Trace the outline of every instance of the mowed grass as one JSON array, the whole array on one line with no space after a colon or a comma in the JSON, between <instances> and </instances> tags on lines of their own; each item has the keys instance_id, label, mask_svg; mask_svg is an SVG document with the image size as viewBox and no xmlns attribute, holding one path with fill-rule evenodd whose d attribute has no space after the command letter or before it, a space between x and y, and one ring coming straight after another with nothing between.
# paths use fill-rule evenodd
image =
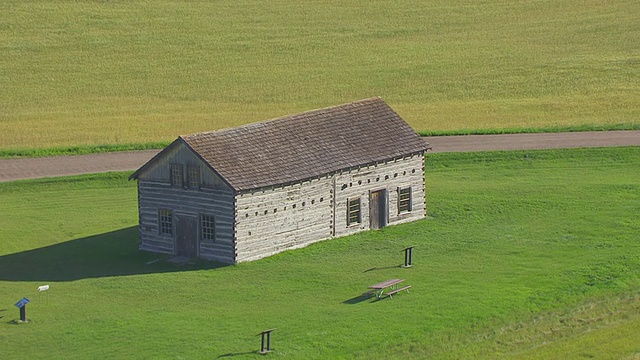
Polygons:
<instances>
[{"instance_id":1,"label":"mowed grass","mask_svg":"<svg viewBox=\"0 0 640 360\"><path fill-rule=\"evenodd\" d=\"M640 217L640 148L624 148L434 154L427 159L428 219L324 242L254 262L227 267L205 262L181 267L161 263L145 264L162 256L137 251L136 185L126 180L126 173L0 183L2 241L0 247L0 358L252 358L258 356L260 331L274 327L272 358L519 358L630 357L640 353ZM376 303L359 297L368 285L394 277L405 278L412 290ZM32 299L26 310L31 323L15 324L19 312L12 304L24 296ZM415 245L414 268L401 269L403 247ZM38 294L36 287L49 283L50 290Z\"/></svg>"},{"instance_id":2,"label":"mowed grass","mask_svg":"<svg viewBox=\"0 0 640 360\"><path fill-rule=\"evenodd\" d=\"M431 132L471 129L504 129L594 126L637 125L640 105L640 52L638 48L640 7L632 0L610 2L555 0L525 1L327 1L217 1L213 2L139 1L38 1L8 0L0 3L0 149L23 149L105 144L155 143L173 140L180 134L223 128L380 95L418 131Z\"/></svg>"}]
</instances>

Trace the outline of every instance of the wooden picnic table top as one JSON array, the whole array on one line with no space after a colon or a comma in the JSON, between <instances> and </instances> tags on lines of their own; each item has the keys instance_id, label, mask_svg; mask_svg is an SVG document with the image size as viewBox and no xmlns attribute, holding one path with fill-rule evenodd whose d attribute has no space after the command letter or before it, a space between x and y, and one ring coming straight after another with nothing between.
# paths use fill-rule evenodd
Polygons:
<instances>
[{"instance_id":1,"label":"wooden picnic table top","mask_svg":"<svg viewBox=\"0 0 640 360\"><path fill-rule=\"evenodd\" d=\"M374 289L383 289L400 283L406 280L402 279L390 279L370 286L367 288Z\"/></svg>"}]
</instances>

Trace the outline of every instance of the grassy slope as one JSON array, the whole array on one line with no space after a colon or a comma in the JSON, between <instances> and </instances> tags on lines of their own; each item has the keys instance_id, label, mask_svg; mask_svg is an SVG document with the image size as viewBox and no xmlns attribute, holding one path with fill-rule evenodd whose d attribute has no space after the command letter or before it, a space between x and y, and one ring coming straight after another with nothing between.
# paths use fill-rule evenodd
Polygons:
<instances>
[{"instance_id":1,"label":"grassy slope","mask_svg":"<svg viewBox=\"0 0 640 360\"><path fill-rule=\"evenodd\" d=\"M418 131L521 128L637 123L640 106L640 53L636 45L640 30L637 25L640 9L633 0L611 2L556 0L522 1L378 1L304 2L291 0L191 2L161 1L40 1L10 0L0 2L0 149L35 148L80 145L144 143L173 140L178 134L221 128L378 95L382 96Z\"/></svg>"},{"instance_id":2,"label":"grassy slope","mask_svg":"<svg viewBox=\"0 0 640 360\"><path fill-rule=\"evenodd\" d=\"M330 241L248 264L217 268L206 264L183 268L160 264L143 265L158 256L136 251L136 184L126 181L126 174L103 175L57 180L24 181L0 184L4 212L0 222L5 240L0 245L0 311L1 358L132 358L194 358L228 355L252 358L260 340L252 335L274 326L275 358L331 358L352 355L370 358L375 354L437 358L515 356L546 358L547 352L572 354L575 346L592 347L590 355L639 353L637 303L640 286L639 223L640 203L640 148L459 154L432 154L427 162L429 219ZM373 304L356 298L369 284L395 276L406 278L413 292ZM607 314L604 326L593 326L595 333L565 330L566 337L544 336L548 326L561 330L566 321L592 317ZM12 325L19 312L11 305L24 295L32 299L28 307L29 324ZM402 261L400 248L416 245L416 266L408 270L393 267ZM49 292L36 293L37 285L51 284ZM592 346L602 338L611 342ZM617 307L621 315L609 314Z\"/></svg>"}]
</instances>

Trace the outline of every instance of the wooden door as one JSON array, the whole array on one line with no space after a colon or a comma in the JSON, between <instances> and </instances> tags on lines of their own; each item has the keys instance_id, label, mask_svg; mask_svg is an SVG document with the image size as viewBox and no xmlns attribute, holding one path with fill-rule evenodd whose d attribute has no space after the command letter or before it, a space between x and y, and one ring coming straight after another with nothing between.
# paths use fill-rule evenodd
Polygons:
<instances>
[{"instance_id":1,"label":"wooden door","mask_svg":"<svg viewBox=\"0 0 640 360\"><path fill-rule=\"evenodd\" d=\"M379 229L385 227L387 224L388 212L386 192L385 190L379 190L370 193L370 199L369 203L370 207L370 229Z\"/></svg>"},{"instance_id":2,"label":"wooden door","mask_svg":"<svg viewBox=\"0 0 640 360\"><path fill-rule=\"evenodd\" d=\"M191 258L197 256L198 233L197 232L197 216L179 215L177 217L176 245L177 249L177 255Z\"/></svg>"}]
</instances>

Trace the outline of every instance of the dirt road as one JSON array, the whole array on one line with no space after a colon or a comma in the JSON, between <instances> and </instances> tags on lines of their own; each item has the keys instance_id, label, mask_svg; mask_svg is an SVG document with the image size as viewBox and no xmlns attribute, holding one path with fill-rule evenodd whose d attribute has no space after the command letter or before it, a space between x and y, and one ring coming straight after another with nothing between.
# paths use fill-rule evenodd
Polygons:
<instances>
[{"instance_id":1,"label":"dirt road","mask_svg":"<svg viewBox=\"0 0 640 360\"><path fill-rule=\"evenodd\" d=\"M640 146L640 131L605 131L601 132L577 132L555 133L515 134L493 135L476 135L433 137L425 137L425 140L431 144L434 152L454 152L500 150L539 149L593 147L632 146Z\"/></svg>"},{"instance_id":2,"label":"dirt road","mask_svg":"<svg viewBox=\"0 0 640 360\"><path fill-rule=\"evenodd\" d=\"M436 137L425 137L426 141L430 143L434 152L453 152L499 150L536 149L618 146L640 146L640 131L611 131L607 132L584 132L562 133L487 135L450 136ZM159 150L147 150L146 151L122 152L72 156L14 159L0 160L0 182L34 178L62 176L115 171L132 171L138 168L156 154Z\"/></svg>"}]
</instances>

